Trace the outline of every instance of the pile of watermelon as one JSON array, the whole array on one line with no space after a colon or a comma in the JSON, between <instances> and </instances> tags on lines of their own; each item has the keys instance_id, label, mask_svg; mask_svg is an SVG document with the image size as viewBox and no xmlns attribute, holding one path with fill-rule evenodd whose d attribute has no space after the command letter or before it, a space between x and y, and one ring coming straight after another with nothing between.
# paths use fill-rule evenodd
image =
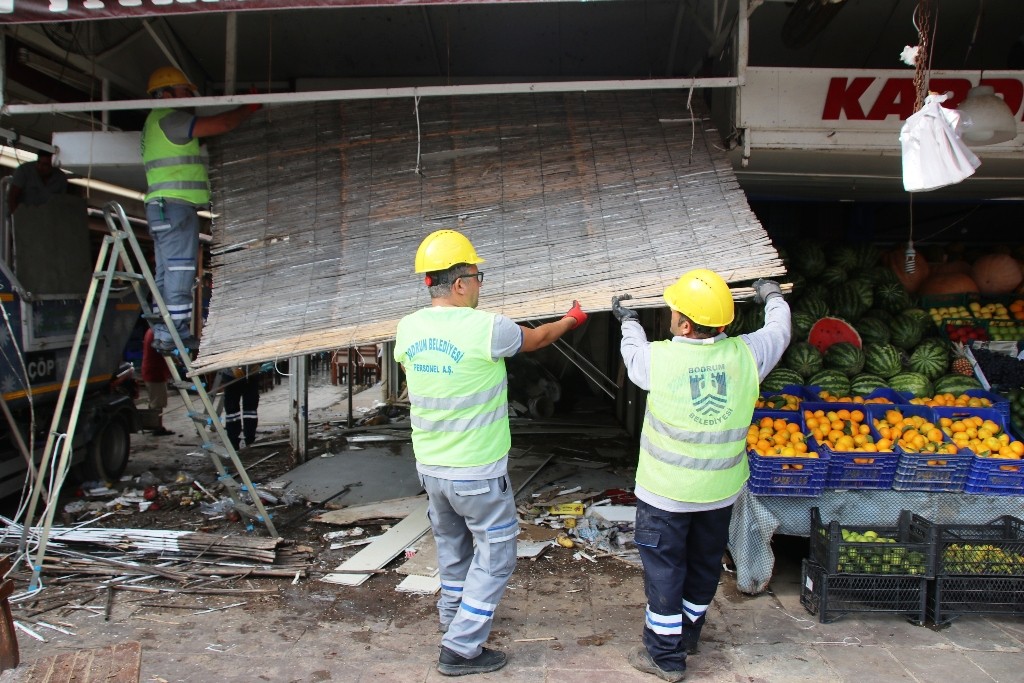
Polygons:
<instances>
[{"instance_id":1,"label":"pile of watermelon","mask_svg":"<svg viewBox=\"0 0 1024 683\"><path fill-rule=\"evenodd\" d=\"M869 244L828 246L807 240L789 250L786 261L794 288L788 299L792 313L792 343L781 361L762 383L762 391L779 391L785 385L817 386L835 396L865 396L882 387L923 397L943 393L959 394L982 386L975 378L951 373L952 350L926 311L915 306L912 297L889 268L881 263L879 251ZM736 319L727 331L731 335L757 330L763 323L763 307L752 303L738 305Z\"/></svg>"}]
</instances>

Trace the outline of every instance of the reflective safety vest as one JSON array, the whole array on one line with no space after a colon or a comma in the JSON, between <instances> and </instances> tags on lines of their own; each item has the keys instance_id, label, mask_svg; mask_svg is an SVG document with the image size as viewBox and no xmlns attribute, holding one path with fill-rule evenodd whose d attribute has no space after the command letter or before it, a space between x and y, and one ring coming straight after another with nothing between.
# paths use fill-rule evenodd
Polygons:
<instances>
[{"instance_id":1,"label":"reflective safety vest","mask_svg":"<svg viewBox=\"0 0 1024 683\"><path fill-rule=\"evenodd\" d=\"M657 495L682 502L707 503L725 499L739 492L749 476L746 448L746 438L758 393L758 371L753 355L747 344L738 338L728 338L708 345L669 341L651 343L650 389L641 437L636 484Z\"/></svg>"},{"instance_id":2,"label":"reflective safety vest","mask_svg":"<svg viewBox=\"0 0 1024 683\"><path fill-rule=\"evenodd\" d=\"M487 465L504 457L512 446L508 418L507 379L504 359L491 360L491 343L494 315L467 307L429 307L406 316L398 324L394 357L405 369L409 397L413 447L416 459L427 465L454 467L470 467Z\"/></svg>"},{"instance_id":3,"label":"reflective safety vest","mask_svg":"<svg viewBox=\"0 0 1024 683\"><path fill-rule=\"evenodd\" d=\"M184 145L175 144L167 138L159 124L161 120L174 111L173 109L155 109L146 119L142 133L140 148L146 174L148 190L144 201L159 198L172 198L199 206L209 204L210 192L207 171L200 154L199 139L193 138Z\"/></svg>"}]
</instances>

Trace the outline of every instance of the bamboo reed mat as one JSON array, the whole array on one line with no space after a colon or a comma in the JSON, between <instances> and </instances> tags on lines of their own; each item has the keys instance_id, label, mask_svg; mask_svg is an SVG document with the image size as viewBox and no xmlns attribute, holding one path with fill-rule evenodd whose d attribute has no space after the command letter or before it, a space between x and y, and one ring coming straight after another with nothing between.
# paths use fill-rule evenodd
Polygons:
<instances>
[{"instance_id":1,"label":"bamboo reed mat","mask_svg":"<svg viewBox=\"0 0 1024 683\"><path fill-rule=\"evenodd\" d=\"M561 316L577 298L588 311L608 310L614 293L630 292L640 307L661 305L661 291L691 267L711 267L732 283L783 274L782 262L739 187L716 129L697 109L692 122L685 92L617 92L432 98L419 101L397 99L292 105L266 109L231 134L219 137L211 158L214 219L213 293L197 366L208 369L299 355L393 338L399 318L430 303L427 292L412 266L418 242L435 229L454 228L466 233L485 262L480 308L521 320Z\"/></svg>"}]
</instances>

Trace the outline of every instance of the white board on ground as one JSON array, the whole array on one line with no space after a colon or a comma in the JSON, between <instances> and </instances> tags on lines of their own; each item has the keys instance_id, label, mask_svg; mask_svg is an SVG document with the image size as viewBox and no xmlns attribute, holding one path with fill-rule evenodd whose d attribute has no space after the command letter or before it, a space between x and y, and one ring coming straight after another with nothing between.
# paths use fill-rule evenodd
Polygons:
<instances>
[{"instance_id":1,"label":"white board on ground","mask_svg":"<svg viewBox=\"0 0 1024 683\"><path fill-rule=\"evenodd\" d=\"M429 595L437 593L440 588L440 576L434 576L430 577L418 575L409 575L396 586L395 590L399 592L405 592Z\"/></svg>"},{"instance_id":2,"label":"white board on ground","mask_svg":"<svg viewBox=\"0 0 1024 683\"><path fill-rule=\"evenodd\" d=\"M342 526L360 523L365 520L401 518L405 517L418 507L422 501L426 500L426 494L421 495L399 498L358 505L325 512L312 518L312 521Z\"/></svg>"},{"instance_id":3,"label":"white board on ground","mask_svg":"<svg viewBox=\"0 0 1024 683\"><path fill-rule=\"evenodd\" d=\"M636 513L636 506L630 505L601 505L588 508L586 515L592 517L603 520L610 523L635 523Z\"/></svg>"},{"instance_id":4,"label":"white board on ground","mask_svg":"<svg viewBox=\"0 0 1024 683\"><path fill-rule=\"evenodd\" d=\"M336 568L337 570L345 572L380 569L413 543L429 529L430 524L427 515L428 501L424 498L418 506L405 518L368 546ZM355 586L360 585L369 578L371 574L332 573L324 576L319 580L337 584Z\"/></svg>"}]
</instances>

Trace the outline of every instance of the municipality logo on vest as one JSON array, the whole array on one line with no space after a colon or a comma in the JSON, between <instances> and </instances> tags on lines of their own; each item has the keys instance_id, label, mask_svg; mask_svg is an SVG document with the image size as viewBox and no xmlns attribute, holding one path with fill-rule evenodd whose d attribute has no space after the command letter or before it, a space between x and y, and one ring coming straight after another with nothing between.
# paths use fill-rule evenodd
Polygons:
<instances>
[{"instance_id":1,"label":"municipality logo on vest","mask_svg":"<svg viewBox=\"0 0 1024 683\"><path fill-rule=\"evenodd\" d=\"M689 373L691 398L696 413L704 417L716 416L724 411L727 406L727 381L725 369L723 365L690 368Z\"/></svg>"}]
</instances>

